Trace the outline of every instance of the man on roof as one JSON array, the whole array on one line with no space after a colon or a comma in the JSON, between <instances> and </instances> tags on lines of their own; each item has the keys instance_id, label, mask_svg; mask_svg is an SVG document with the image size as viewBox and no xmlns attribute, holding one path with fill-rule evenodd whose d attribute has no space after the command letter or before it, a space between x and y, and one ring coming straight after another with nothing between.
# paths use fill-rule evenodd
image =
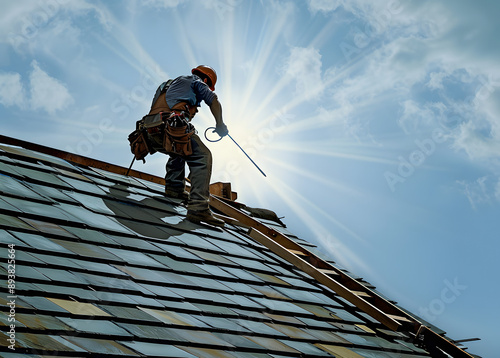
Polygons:
<instances>
[{"instance_id":1,"label":"man on roof","mask_svg":"<svg viewBox=\"0 0 500 358\"><path fill-rule=\"evenodd\" d=\"M170 156L166 165L166 178L165 194L169 197L187 200L188 205L187 220L198 223L202 221L212 225L223 226L225 222L213 216L208 204L209 194L209 187L212 169L212 155L210 151L196 134L191 123L188 123L191 132L188 139L190 150L187 154L174 154L167 152ZM149 115L156 114L161 112L170 113L170 118L176 116L188 122L195 116L202 101L208 105L216 123L215 132L222 137L228 134L228 130L223 120L222 107L214 91L217 78L215 70L204 64L192 69L192 74L178 77L170 82L165 82L157 89ZM189 194L185 189L185 163L189 166L191 188Z\"/></svg>"}]
</instances>

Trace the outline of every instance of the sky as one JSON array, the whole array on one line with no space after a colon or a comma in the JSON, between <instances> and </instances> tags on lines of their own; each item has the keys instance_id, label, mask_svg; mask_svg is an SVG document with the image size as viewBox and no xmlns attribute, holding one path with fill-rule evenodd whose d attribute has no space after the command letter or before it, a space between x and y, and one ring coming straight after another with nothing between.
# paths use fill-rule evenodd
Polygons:
<instances>
[{"instance_id":1,"label":"sky","mask_svg":"<svg viewBox=\"0 0 500 358\"><path fill-rule=\"evenodd\" d=\"M208 145L214 156L212 180L230 182L240 201L251 207L263 207L276 211L294 234L313 243L336 262L376 286L384 294L444 330L454 339L481 338L479 342L466 343L470 352L488 357L496 356L497 322L500 317L498 280L500 245L500 67L499 21L500 2L489 0L468 1L462 0L301 0L188 0L102 1L80 0L0 1L0 108L1 134L125 166L133 160L126 140L138 120L148 112L158 84L186 73L199 64L211 65L218 73L216 89L230 133L266 174L265 178L228 138ZM147 156L145 164L134 162L134 169L164 176L166 155ZM193 121L200 134L215 123L205 103Z\"/></svg>"}]
</instances>

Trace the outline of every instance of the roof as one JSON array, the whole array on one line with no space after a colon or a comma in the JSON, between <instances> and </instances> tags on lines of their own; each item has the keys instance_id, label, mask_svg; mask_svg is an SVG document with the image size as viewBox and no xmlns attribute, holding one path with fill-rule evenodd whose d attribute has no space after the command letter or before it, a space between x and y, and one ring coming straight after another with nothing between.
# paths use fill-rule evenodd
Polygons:
<instances>
[{"instance_id":1,"label":"roof","mask_svg":"<svg viewBox=\"0 0 500 358\"><path fill-rule=\"evenodd\" d=\"M108 164L107 171L85 158L68 160L33 149L7 145L0 145L0 228L2 265L0 269L1 276L13 279L2 291L9 294L0 296L1 305L5 313L0 321L1 339L9 344L0 346L0 357L34 356L161 357L273 357L405 358L437 356L414 344L415 331L389 329L343 296L257 240L247 226L230 219L222 230L185 221L186 210L179 200L165 198L161 179L141 175L125 176ZM259 215L252 219L276 233L268 236L284 236L313 253L316 247L290 233L279 220L271 220ZM374 292L375 288L360 278L354 278ZM334 267L345 271L327 258L323 258ZM431 326L433 332L442 335L443 331ZM9 281L2 279L3 287Z\"/></svg>"}]
</instances>

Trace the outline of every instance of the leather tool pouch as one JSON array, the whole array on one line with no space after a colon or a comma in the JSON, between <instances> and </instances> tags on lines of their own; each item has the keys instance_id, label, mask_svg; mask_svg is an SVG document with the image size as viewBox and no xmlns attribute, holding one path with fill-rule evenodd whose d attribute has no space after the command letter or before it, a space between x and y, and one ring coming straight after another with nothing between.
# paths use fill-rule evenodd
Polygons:
<instances>
[{"instance_id":1,"label":"leather tool pouch","mask_svg":"<svg viewBox=\"0 0 500 358\"><path fill-rule=\"evenodd\" d=\"M134 155L136 160L142 160L145 162L145 158L148 154L152 154L156 151L150 146L147 136L147 133L143 130L136 129L136 130L129 134L128 138L130 145L131 151Z\"/></svg>"},{"instance_id":2,"label":"leather tool pouch","mask_svg":"<svg viewBox=\"0 0 500 358\"><path fill-rule=\"evenodd\" d=\"M188 121L188 116L183 113L173 113L166 119L165 132L163 138L163 149L169 154L173 154L183 156L188 156L193 153L192 149L191 138L195 131L194 127Z\"/></svg>"},{"instance_id":3,"label":"leather tool pouch","mask_svg":"<svg viewBox=\"0 0 500 358\"><path fill-rule=\"evenodd\" d=\"M162 143L162 139L164 131L164 122L162 119L163 112L151 115L146 115L140 120L136 122L136 130L130 134L128 138L132 152L137 160L141 160L145 161L144 158L149 154L153 154L159 150L163 151Z\"/></svg>"}]
</instances>

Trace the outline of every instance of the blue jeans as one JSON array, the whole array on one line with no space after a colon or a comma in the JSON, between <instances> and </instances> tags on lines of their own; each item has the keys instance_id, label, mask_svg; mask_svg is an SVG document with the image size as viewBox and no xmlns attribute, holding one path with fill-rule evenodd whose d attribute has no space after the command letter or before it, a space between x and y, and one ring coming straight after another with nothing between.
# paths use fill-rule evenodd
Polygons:
<instances>
[{"instance_id":1,"label":"blue jeans","mask_svg":"<svg viewBox=\"0 0 500 358\"><path fill-rule=\"evenodd\" d=\"M209 208L208 202L209 196L209 187L212 170L212 156L210 151L195 133L191 138L191 142L193 153L188 156L171 155L166 165L166 188L170 190L182 192L185 188L185 164L187 163L190 172L189 177L191 183L190 198L188 204L188 210L198 211L199 210L205 210Z\"/></svg>"}]
</instances>

